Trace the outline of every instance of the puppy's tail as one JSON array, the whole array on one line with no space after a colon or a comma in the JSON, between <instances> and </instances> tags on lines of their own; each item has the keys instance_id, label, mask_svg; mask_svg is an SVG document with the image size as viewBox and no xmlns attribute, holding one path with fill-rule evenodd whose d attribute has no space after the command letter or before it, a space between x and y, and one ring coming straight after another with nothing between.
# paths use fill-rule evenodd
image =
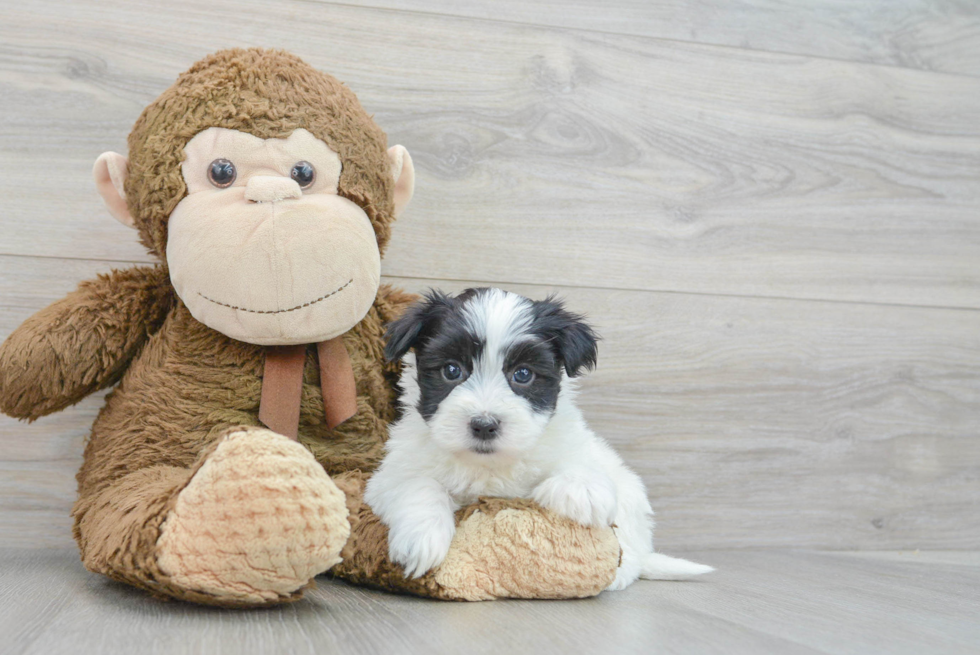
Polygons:
<instances>
[{"instance_id":1,"label":"puppy's tail","mask_svg":"<svg viewBox=\"0 0 980 655\"><path fill-rule=\"evenodd\" d=\"M645 579L656 580L684 580L713 571L713 567L657 553L651 553L643 560L640 577Z\"/></svg>"}]
</instances>

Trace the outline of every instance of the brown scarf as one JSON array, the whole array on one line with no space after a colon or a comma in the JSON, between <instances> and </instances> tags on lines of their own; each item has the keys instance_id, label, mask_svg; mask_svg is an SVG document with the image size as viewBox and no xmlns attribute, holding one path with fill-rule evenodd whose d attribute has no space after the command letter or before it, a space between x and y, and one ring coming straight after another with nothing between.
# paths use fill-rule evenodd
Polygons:
<instances>
[{"instance_id":1,"label":"brown scarf","mask_svg":"<svg viewBox=\"0 0 980 655\"><path fill-rule=\"evenodd\" d=\"M266 348L263 379L259 413L259 420L273 431L297 439L299 422L304 368L307 344L289 346L275 346ZM354 415L357 411L355 382L350 359L343 342L343 335L316 344L320 373L320 382L327 427L333 429Z\"/></svg>"}]
</instances>

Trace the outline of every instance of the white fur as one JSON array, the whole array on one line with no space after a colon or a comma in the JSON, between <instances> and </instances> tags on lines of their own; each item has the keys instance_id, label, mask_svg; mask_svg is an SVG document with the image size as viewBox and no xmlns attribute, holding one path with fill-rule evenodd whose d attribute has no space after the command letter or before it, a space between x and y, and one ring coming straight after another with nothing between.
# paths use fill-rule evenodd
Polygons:
<instances>
[{"instance_id":1,"label":"white fur","mask_svg":"<svg viewBox=\"0 0 980 655\"><path fill-rule=\"evenodd\" d=\"M513 393L501 371L504 352L517 339L525 338L526 299L495 290L469 307L468 323L485 341L484 355L468 379L445 398L427 424L416 408L420 394L414 354L404 356L401 381L404 416L390 427L386 456L366 486L365 501L389 528L390 559L405 566L406 575L417 577L444 561L455 532L453 512L483 496L532 499L547 508L587 526L613 526L622 548L622 562L610 590L623 589L640 577L651 579L684 579L707 572L713 568L653 553L653 515L643 482L605 441L592 432L574 402L574 382L564 375L555 411L551 416L534 410L526 400ZM472 416L489 413L501 419L501 431L490 453L474 452L475 441L466 429Z\"/></svg>"}]
</instances>

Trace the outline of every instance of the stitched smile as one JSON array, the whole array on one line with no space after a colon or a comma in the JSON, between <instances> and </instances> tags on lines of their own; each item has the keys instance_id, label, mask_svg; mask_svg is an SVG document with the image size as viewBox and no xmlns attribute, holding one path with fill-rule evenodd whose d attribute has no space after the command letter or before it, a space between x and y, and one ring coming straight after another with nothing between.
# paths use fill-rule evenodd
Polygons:
<instances>
[{"instance_id":1,"label":"stitched smile","mask_svg":"<svg viewBox=\"0 0 980 655\"><path fill-rule=\"evenodd\" d=\"M278 310L257 310L236 306L218 301L208 297L198 291L198 295L206 300L215 304L236 310L259 314L276 314L289 312L308 307L328 298L340 292L352 283L354 279L351 279L343 285L337 289L316 299L307 302L290 308Z\"/></svg>"}]
</instances>

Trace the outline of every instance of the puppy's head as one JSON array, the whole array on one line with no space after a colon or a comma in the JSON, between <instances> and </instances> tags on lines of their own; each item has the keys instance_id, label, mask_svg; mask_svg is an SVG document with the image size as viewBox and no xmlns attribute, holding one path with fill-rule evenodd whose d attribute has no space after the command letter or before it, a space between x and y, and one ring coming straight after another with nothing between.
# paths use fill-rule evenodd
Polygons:
<instances>
[{"instance_id":1,"label":"puppy's head","mask_svg":"<svg viewBox=\"0 0 980 655\"><path fill-rule=\"evenodd\" d=\"M483 456L518 457L536 443L555 410L564 373L571 377L594 367L597 357L597 337L580 315L568 312L554 296L537 302L501 289L469 289L454 297L432 290L387 329L385 355L390 360L401 358L410 350L415 349L416 370L407 365L404 376L416 376L417 386L403 382L407 402L416 409L429 426L432 437L439 445L453 452L472 452Z\"/></svg>"}]
</instances>

